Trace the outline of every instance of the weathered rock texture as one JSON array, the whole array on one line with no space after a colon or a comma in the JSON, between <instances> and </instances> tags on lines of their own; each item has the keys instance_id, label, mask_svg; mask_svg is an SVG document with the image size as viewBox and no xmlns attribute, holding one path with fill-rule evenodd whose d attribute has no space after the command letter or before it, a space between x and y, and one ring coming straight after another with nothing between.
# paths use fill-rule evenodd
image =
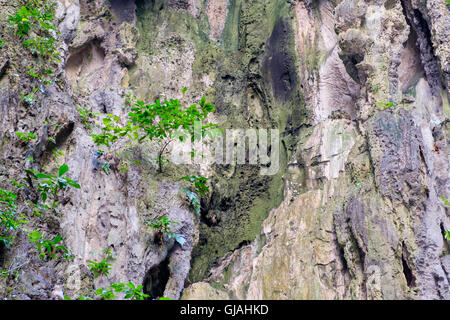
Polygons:
<instances>
[{"instance_id":1,"label":"weathered rock texture","mask_svg":"<svg viewBox=\"0 0 450 320\"><path fill-rule=\"evenodd\" d=\"M0 50L0 188L10 189L9 180L24 178L23 168L54 170L63 163L69 164L71 177L82 185L81 190L70 190L58 208L61 216L46 216L32 222L50 234L62 234L69 249L76 255L73 262L41 262L24 234L19 234L13 247L0 247L0 268L17 271L18 276L1 279L0 296L10 299L53 299L61 289L66 296L92 295L92 290L119 281L143 284L153 296L192 299L450 299L450 259L444 231L450 229L449 211L439 197L450 198L449 153L450 9L444 0L298 0L294 1L276 0L67 0L58 2L57 19L62 58L56 81L31 108L23 105L18 90L28 85L26 78L14 76L29 58L9 44ZM190 103L204 95L216 105L215 119L225 128L278 128L281 134L280 171L274 176L260 176L258 166L237 164L194 167L169 165L166 172L158 175L152 160L156 149L152 144L137 145L121 142L115 150L123 161L141 160L142 166L129 166L129 171L117 171L118 156L113 151L97 158L89 130L82 123L75 106L82 105L97 113L112 113L125 118L128 111L122 107L127 90L147 101L174 97ZM203 199L200 218L191 213L179 192L177 177L199 170L211 179L211 194ZM172 240L161 248L154 244L152 230L143 222L165 215L179 223L174 231L185 234L187 242L181 247ZM110 276L93 279L86 261L97 258L105 248L111 249L114 259ZM19 6L20 0L0 1L2 30L12 38L12 31L6 27L7 16ZM37 142L19 143L14 131L32 131L38 135ZM64 155L54 160L48 138L53 137ZM101 167L105 160L112 164L112 172L106 176ZM34 192L26 189L19 197L28 200ZM379 103L395 102L393 106L384 109ZM184 86L190 88L184 96L180 92ZM31 155L37 162L24 161Z\"/></svg>"}]
</instances>

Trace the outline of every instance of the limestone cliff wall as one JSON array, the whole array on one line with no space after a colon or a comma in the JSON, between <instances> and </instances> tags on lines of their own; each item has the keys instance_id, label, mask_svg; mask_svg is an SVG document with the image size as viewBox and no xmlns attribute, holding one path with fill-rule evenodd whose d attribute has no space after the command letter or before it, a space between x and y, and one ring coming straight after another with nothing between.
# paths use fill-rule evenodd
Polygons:
<instances>
[{"instance_id":1,"label":"limestone cliff wall","mask_svg":"<svg viewBox=\"0 0 450 320\"><path fill-rule=\"evenodd\" d=\"M450 257L444 231L450 229L449 212L440 197L450 198L449 154L450 8L443 0L165 0L60 0L56 11L61 57L54 85L49 85L30 108L20 100L21 89L31 86L29 78L19 76L31 57L22 51L6 21L21 4L19 0L1 1L0 21L6 45L0 49L0 188L10 189L10 179L27 179L23 169L55 171L63 162L69 165L71 177L80 183L81 189L67 191L58 208L59 215L47 215L34 219L31 225L52 234L61 234L75 257L73 261L40 262L25 234L19 234L13 246L0 246L0 267L17 275L0 279L0 296L10 299L55 299L61 290L68 296L90 295L94 289L119 281L144 284L147 291L178 299L450 299ZM159 98L180 98L190 103L204 95L216 105L215 120L224 128L279 128L281 135L280 170L273 176L260 176L258 167L247 164L184 166L169 164L164 174L158 174L153 162L155 145L120 143L115 152L96 155L97 150L75 106L86 106L93 112L126 116L125 94L130 91L147 102ZM203 199L201 216L192 214L179 191L181 184L176 178L188 172L199 172L210 179L211 193ZM153 241L153 231L143 222L165 215L178 222L175 231L185 234L187 242L181 246L170 240L161 249ZM94 279L86 264L108 247L113 257L111 275ZM39 138L24 145L13 133L17 131L33 131ZM123 161L140 160L141 164L120 172L114 164ZM33 190L22 190L18 199L33 199ZM54 159L52 137L63 154ZM105 162L111 163L111 173L106 175L101 166ZM394 102L388 109L378 104ZM185 95L180 92L184 86L189 88Z\"/></svg>"}]
</instances>

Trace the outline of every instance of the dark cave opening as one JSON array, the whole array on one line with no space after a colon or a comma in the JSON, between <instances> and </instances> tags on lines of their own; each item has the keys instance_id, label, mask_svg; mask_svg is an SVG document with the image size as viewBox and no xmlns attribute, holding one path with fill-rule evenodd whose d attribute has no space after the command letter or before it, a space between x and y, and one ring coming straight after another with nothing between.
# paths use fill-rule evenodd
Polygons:
<instances>
[{"instance_id":1,"label":"dark cave opening","mask_svg":"<svg viewBox=\"0 0 450 320\"><path fill-rule=\"evenodd\" d=\"M346 272L350 271L348 269L348 265L347 261L345 257L345 252L343 247L341 246L339 246L339 256L341 260L342 264L342 271L346 273Z\"/></svg>"},{"instance_id":2,"label":"dark cave opening","mask_svg":"<svg viewBox=\"0 0 450 320\"><path fill-rule=\"evenodd\" d=\"M169 262L169 257L168 257L159 264L152 267L147 273L144 279L143 284L143 289L144 293L150 295L150 298L154 298L163 297L164 295L165 288L170 277Z\"/></svg>"},{"instance_id":3,"label":"dark cave opening","mask_svg":"<svg viewBox=\"0 0 450 320\"><path fill-rule=\"evenodd\" d=\"M126 22L130 23L133 21L136 8L135 2L134 1L124 0L110 0L111 8L111 10L114 15L117 19L118 24L119 23Z\"/></svg>"},{"instance_id":4,"label":"dark cave opening","mask_svg":"<svg viewBox=\"0 0 450 320\"><path fill-rule=\"evenodd\" d=\"M415 278L412 272L412 271L408 265L407 258L408 253L407 253L405 245L403 243L402 262L403 271L407 284L407 286L410 288L415 287Z\"/></svg>"}]
</instances>

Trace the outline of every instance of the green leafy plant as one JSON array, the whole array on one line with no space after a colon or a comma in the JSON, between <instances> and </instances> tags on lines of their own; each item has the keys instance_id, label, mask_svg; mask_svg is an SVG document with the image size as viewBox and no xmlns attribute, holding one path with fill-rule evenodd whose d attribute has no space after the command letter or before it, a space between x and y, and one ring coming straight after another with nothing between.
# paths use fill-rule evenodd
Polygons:
<instances>
[{"instance_id":1,"label":"green leafy plant","mask_svg":"<svg viewBox=\"0 0 450 320\"><path fill-rule=\"evenodd\" d=\"M33 94L26 94L28 95L24 95L23 94L22 99L27 105L32 106L33 102L37 99L36 98Z\"/></svg>"},{"instance_id":2,"label":"green leafy plant","mask_svg":"<svg viewBox=\"0 0 450 320\"><path fill-rule=\"evenodd\" d=\"M445 239L447 240L450 240L450 230L446 230L444 231L445 235Z\"/></svg>"},{"instance_id":3,"label":"green leafy plant","mask_svg":"<svg viewBox=\"0 0 450 320\"><path fill-rule=\"evenodd\" d=\"M0 49L3 48L3 47L5 43L3 39L0 39Z\"/></svg>"},{"instance_id":4,"label":"green leafy plant","mask_svg":"<svg viewBox=\"0 0 450 320\"><path fill-rule=\"evenodd\" d=\"M79 184L67 177L65 175L69 169L65 163L64 165L60 166L58 172L58 176L47 174L41 173L35 170L31 169L27 170L27 172L31 178L38 181L38 191L40 195L43 202L45 203L48 199L52 199L52 203L51 208L54 209L58 204L57 200L60 192L65 190L69 187L80 188Z\"/></svg>"},{"instance_id":5,"label":"green leafy plant","mask_svg":"<svg viewBox=\"0 0 450 320\"><path fill-rule=\"evenodd\" d=\"M450 206L450 201L448 200L443 196L441 196L442 201L443 201L445 206Z\"/></svg>"},{"instance_id":6,"label":"green leafy plant","mask_svg":"<svg viewBox=\"0 0 450 320\"><path fill-rule=\"evenodd\" d=\"M104 251L107 255L107 257L103 259L99 262L91 261L93 260L88 260L89 263L88 266L93 274L94 274L94 278L96 278L102 275L105 276L109 275L108 274L111 269L111 263L108 262L111 257L111 252L107 249Z\"/></svg>"},{"instance_id":7,"label":"green leafy plant","mask_svg":"<svg viewBox=\"0 0 450 320\"><path fill-rule=\"evenodd\" d=\"M55 159L57 159L64 154L58 147L54 147L51 151Z\"/></svg>"},{"instance_id":8,"label":"green leafy plant","mask_svg":"<svg viewBox=\"0 0 450 320\"><path fill-rule=\"evenodd\" d=\"M189 201L191 209L192 209L195 214L199 215L201 211L201 204L199 196L194 192L189 189L190 188L184 187L183 190L187 197Z\"/></svg>"},{"instance_id":9,"label":"green leafy plant","mask_svg":"<svg viewBox=\"0 0 450 320\"><path fill-rule=\"evenodd\" d=\"M212 137L220 131L215 124L208 123L204 125L200 122L206 119L207 115L215 110L214 106L203 97L198 104L194 104L188 107L183 107L177 98L163 101L158 100L153 104L146 104L142 101L136 101L128 114L129 120L125 126L121 125L119 117L109 114L102 120L103 124L100 134L92 134L93 141L99 146L103 145L109 148L115 142L122 137L136 138L140 143L145 139L154 140L159 143L159 149L156 162L161 173L166 160L164 156L169 144L174 140L185 141L187 136L191 135L191 141L195 141L196 138L200 139L206 135ZM129 100L133 101L134 97Z\"/></svg>"},{"instance_id":10,"label":"green leafy plant","mask_svg":"<svg viewBox=\"0 0 450 320\"><path fill-rule=\"evenodd\" d=\"M93 129L93 127L91 123L91 120L96 118L97 114L90 111L86 108L81 108L80 106L76 106L76 108L78 112L82 123L85 127L86 129L91 130Z\"/></svg>"},{"instance_id":11,"label":"green leafy plant","mask_svg":"<svg viewBox=\"0 0 450 320\"><path fill-rule=\"evenodd\" d=\"M10 244L13 237L12 235L8 235L9 232L18 230L24 224L29 223L22 214L18 214L16 205L17 195L10 191L6 190L0 189L0 242L3 242L5 244Z\"/></svg>"},{"instance_id":12,"label":"green leafy plant","mask_svg":"<svg viewBox=\"0 0 450 320\"><path fill-rule=\"evenodd\" d=\"M143 286L141 285L135 286L132 282L126 283L128 284L122 283L112 283L108 288L104 289L100 288L95 291L95 294L106 300L116 299L118 297L114 293L125 293L125 299L136 300L144 300L150 296L144 293L143 292Z\"/></svg>"},{"instance_id":13,"label":"green leafy plant","mask_svg":"<svg viewBox=\"0 0 450 320\"><path fill-rule=\"evenodd\" d=\"M29 132L15 132L15 133L22 141L26 143L33 139L35 139L37 138L36 134Z\"/></svg>"},{"instance_id":14,"label":"green leafy plant","mask_svg":"<svg viewBox=\"0 0 450 320\"><path fill-rule=\"evenodd\" d=\"M130 282L126 284L122 283L118 283L118 284L114 283L110 286L117 292L124 292L125 294L125 299L138 300L144 300L150 296L144 293L143 292L143 286L141 285L136 286L131 282Z\"/></svg>"},{"instance_id":15,"label":"green leafy plant","mask_svg":"<svg viewBox=\"0 0 450 320\"><path fill-rule=\"evenodd\" d=\"M45 37L35 36L35 38L26 40L23 41L23 46L29 49L32 54L37 54L41 55L45 59L52 60L56 62L60 62L59 57L59 52L57 49L57 40L52 37Z\"/></svg>"},{"instance_id":16,"label":"green leafy plant","mask_svg":"<svg viewBox=\"0 0 450 320\"><path fill-rule=\"evenodd\" d=\"M32 1L27 1L27 5L20 7L17 12L13 15L8 16L11 26L16 27L16 33L19 37L23 37L29 34L29 31L34 27L36 32L44 32L49 33L50 30L56 31L56 27L52 23L54 16L55 9L56 3L45 0L37 1L30 0Z\"/></svg>"},{"instance_id":17,"label":"green leafy plant","mask_svg":"<svg viewBox=\"0 0 450 320\"><path fill-rule=\"evenodd\" d=\"M37 231L31 231L28 235L30 242L36 243L39 256L42 260L47 261L54 259L57 255L59 253L63 254L65 259L69 259L73 257L73 256L66 247L61 244L64 239L60 236L55 236L52 240L46 239L44 235Z\"/></svg>"},{"instance_id":18,"label":"green leafy plant","mask_svg":"<svg viewBox=\"0 0 450 320\"><path fill-rule=\"evenodd\" d=\"M157 233L154 240L158 240L159 244L162 245L162 240L164 235L165 235L170 239L175 239L180 245L184 244L186 240L182 234L178 234L172 231L170 225L173 224L178 224L178 222L170 220L165 216L162 217L157 219L153 221L147 221L145 222L151 226L151 227L157 231Z\"/></svg>"},{"instance_id":19,"label":"green leafy plant","mask_svg":"<svg viewBox=\"0 0 450 320\"><path fill-rule=\"evenodd\" d=\"M93 298L87 296L81 295L80 295L75 299L78 300L93 300ZM64 296L64 300L72 300L71 298L65 295Z\"/></svg>"},{"instance_id":20,"label":"green leafy plant","mask_svg":"<svg viewBox=\"0 0 450 320\"><path fill-rule=\"evenodd\" d=\"M107 162L105 162L102 166L103 171L104 171L108 176L111 170L110 165L108 162Z\"/></svg>"},{"instance_id":21,"label":"green leafy plant","mask_svg":"<svg viewBox=\"0 0 450 320\"><path fill-rule=\"evenodd\" d=\"M28 35L29 31L34 24L30 19L32 18L33 14L35 15L39 15L39 14L36 9L27 7L28 6L23 6L14 14L16 15L9 15L8 17L11 24L16 26L16 33L19 37L23 37L27 35Z\"/></svg>"},{"instance_id":22,"label":"green leafy plant","mask_svg":"<svg viewBox=\"0 0 450 320\"><path fill-rule=\"evenodd\" d=\"M217 125L209 123L203 125L201 122L205 120L210 112L215 111L214 105L206 101L205 97L202 97L198 104L193 104L188 107L183 107L178 99L165 100L162 104L159 99L153 104L146 104L142 101L137 101L128 116L133 124L137 126L140 130L137 134L139 135L138 140L141 141L147 138L151 140L157 140L160 144L158 158L159 172L162 172L162 159L165 151L170 143L176 139L183 141L186 139L186 135L179 133L182 131L191 136L192 143L196 137L200 138L206 135L206 132L210 129L217 127Z\"/></svg>"},{"instance_id":23,"label":"green leafy plant","mask_svg":"<svg viewBox=\"0 0 450 320\"><path fill-rule=\"evenodd\" d=\"M93 272L94 274L95 279L101 275L107 276L109 273L110 268L111 270L111 264L107 262L109 261L106 259L104 259L99 262L96 262L91 260L87 261L90 263L88 265L92 273Z\"/></svg>"},{"instance_id":24,"label":"green leafy plant","mask_svg":"<svg viewBox=\"0 0 450 320\"><path fill-rule=\"evenodd\" d=\"M39 90L43 93L45 92L44 87L45 86L51 84L53 84L53 82L49 77L54 73L52 69L45 69L34 67L27 65L29 66L26 66L27 71L27 75L33 80L37 80L38 83L40 83ZM33 88L33 92L37 92L37 88Z\"/></svg>"},{"instance_id":25,"label":"green leafy plant","mask_svg":"<svg viewBox=\"0 0 450 320\"><path fill-rule=\"evenodd\" d=\"M378 102L378 104L382 106L383 110L387 109L395 105L395 103L393 102L383 103L385 102Z\"/></svg>"},{"instance_id":26,"label":"green leafy plant","mask_svg":"<svg viewBox=\"0 0 450 320\"><path fill-rule=\"evenodd\" d=\"M30 51L33 56L37 58L40 57L37 62L30 60L30 65L27 66L26 74L31 77L33 86L31 92L21 93L22 100L30 106L37 100L39 91L45 93L44 86L53 83L49 75L55 74L54 70L61 61L59 58L60 53L57 49L58 45L55 35L59 33L53 23L56 3L49 0L27 0L24 5L19 8L15 14L9 16L10 26L14 28L16 34L22 41L22 46Z\"/></svg>"},{"instance_id":27,"label":"green leafy plant","mask_svg":"<svg viewBox=\"0 0 450 320\"><path fill-rule=\"evenodd\" d=\"M195 189L200 195L204 196L210 191L208 186L207 185L207 178L199 176L193 175L189 176L185 176L180 179L180 180L184 180L190 182L191 182Z\"/></svg>"},{"instance_id":28,"label":"green leafy plant","mask_svg":"<svg viewBox=\"0 0 450 320\"><path fill-rule=\"evenodd\" d=\"M94 143L95 143L99 146L103 145L110 148L112 144L122 137L127 136L131 132L136 129L131 126L131 123L128 123L124 128L120 123L120 118L111 114L106 114L102 120L103 126L101 129L103 133L97 134L93 134L89 135L93 138Z\"/></svg>"}]
</instances>

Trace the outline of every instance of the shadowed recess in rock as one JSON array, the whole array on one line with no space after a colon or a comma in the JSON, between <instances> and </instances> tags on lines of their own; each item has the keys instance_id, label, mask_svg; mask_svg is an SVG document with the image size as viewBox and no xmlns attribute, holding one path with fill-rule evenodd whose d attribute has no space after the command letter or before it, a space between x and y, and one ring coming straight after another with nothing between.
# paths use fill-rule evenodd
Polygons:
<instances>
[{"instance_id":1,"label":"shadowed recess in rock","mask_svg":"<svg viewBox=\"0 0 450 320\"><path fill-rule=\"evenodd\" d=\"M123 22L132 22L134 18L134 11L136 10L136 6L134 1L124 0L110 0L111 6L111 10L114 15L117 19L119 24Z\"/></svg>"},{"instance_id":2,"label":"shadowed recess in rock","mask_svg":"<svg viewBox=\"0 0 450 320\"><path fill-rule=\"evenodd\" d=\"M159 264L152 267L147 273L143 281L144 293L149 294L151 298L163 297L164 295L165 288L170 276L170 271L168 267L169 263L169 257L168 257Z\"/></svg>"}]
</instances>

